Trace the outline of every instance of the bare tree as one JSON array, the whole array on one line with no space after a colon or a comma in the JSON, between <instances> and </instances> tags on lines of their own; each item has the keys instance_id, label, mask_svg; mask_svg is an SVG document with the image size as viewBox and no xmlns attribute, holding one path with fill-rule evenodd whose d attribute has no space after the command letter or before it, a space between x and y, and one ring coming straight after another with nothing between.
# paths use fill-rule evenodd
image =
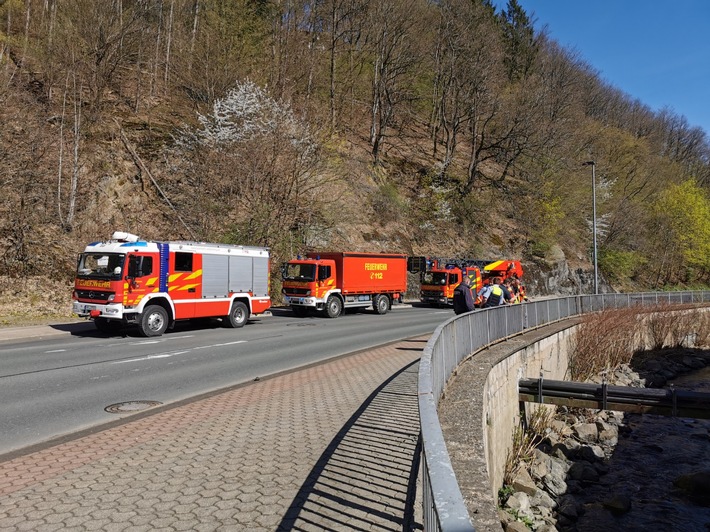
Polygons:
<instances>
[{"instance_id":1,"label":"bare tree","mask_svg":"<svg viewBox=\"0 0 710 532\"><path fill-rule=\"evenodd\" d=\"M373 58L371 66L370 130L369 137L371 153L375 163L379 164L384 142L394 124L397 112L402 104L413 99L414 95L411 89L410 78L415 73L417 62L414 45L417 21L416 16L420 10L421 4L416 0L408 0L401 2L387 0L371 6L369 14L368 35L367 42Z\"/></svg>"},{"instance_id":2,"label":"bare tree","mask_svg":"<svg viewBox=\"0 0 710 532\"><path fill-rule=\"evenodd\" d=\"M346 50L350 50L357 45L360 37L362 23L365 19L369 3L365 0L331 0L327 8L330 14L328 31L329 39L328 62L330 129L335 131L337 114L339 75L338 70L340 63L339 57Z\"/></svg>"},{"instance_id":3,"label":"bare tree","mask_svg":"<svg viewBox=\"0 0 710 532\"><path fill-rule=\"evenodd\" d=\"M66 114L67 97L69 90L69 73L67 77L64 91L59 131L59 142L57 189L57 211L60 224L68 231L72 230L76 213L76 208L79 180L79 175L81 170L80 153L82 130L82 87L77 82L76 73L72 74L71 100L73 109L72 118L72 141L71 176L68 189L66 204L62 194L64 189L63 178L64 156L64 129Z\"/></svg>"}]
</instances>

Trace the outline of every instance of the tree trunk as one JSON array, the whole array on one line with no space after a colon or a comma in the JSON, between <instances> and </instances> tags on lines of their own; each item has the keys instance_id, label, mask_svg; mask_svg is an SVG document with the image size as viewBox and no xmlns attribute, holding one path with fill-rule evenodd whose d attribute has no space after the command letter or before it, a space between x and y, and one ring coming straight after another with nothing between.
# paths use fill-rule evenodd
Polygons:
<instances>
[{"instance_id":1,"label":"tree trunk","mask_svg":"<svg viewBox=\"0 0 710 532\"><path fill-rule=\"evenodd\" d=\"M65 226L62 204L63 167L64 127L66 112L66 101L68 86L68 74L65 83L65 88L63 98L62 112L60 124L59 137L59 152L58 169L57 192L57 204L58 218L61 225Z\"/></svg>"},{"instance_id":2,"label":"tree trunk","mask_svg":"<svg viewBox=\"0 0 710 532\"><path fill-rule=\"evenodd\" d=\"M81 87L76 87L76 77L74 80L74 93L75 97L74 104L74 131L73 154L73 162L72 175L69 195L68 210L66 222L68 228L72 230L75 213L79 174L80 168L79 157L79 153L81 130L81 122L82 118L81 109L82 104L81 91Z\"/></svg>"},{"instance_id":3,"label":"tree trunk","mask_svg":"<svg viewBox=\"0 0 710 532\"><path fill-rule=\"evenodd\" d=\"M171 0L170 4L170 8L167 27L166 30L166 50L165 59L164 82L165 87L164 87L166 94L168 93L168 89L167 89L169 77L170 59L172 40L172 35L174 19L174 0Z\"/></svg>"}]
</instances>

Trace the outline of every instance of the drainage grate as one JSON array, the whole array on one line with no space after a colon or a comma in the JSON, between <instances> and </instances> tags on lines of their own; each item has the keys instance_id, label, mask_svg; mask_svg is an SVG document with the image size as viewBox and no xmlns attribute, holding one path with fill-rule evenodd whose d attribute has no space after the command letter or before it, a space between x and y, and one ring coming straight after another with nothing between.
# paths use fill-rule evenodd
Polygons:
<instances>
[{"instance_id":1,"label":"drainage grate","mask_svg":"<svg viewBox=\"0 0 710 532\"><path fill-rule=\"evenodd\" d=\"M109 413L129 413L136 412L160 405L163 403L156 401L131 401L118 403L107 406L104 410Z\"/></svg>"}]
</instances>

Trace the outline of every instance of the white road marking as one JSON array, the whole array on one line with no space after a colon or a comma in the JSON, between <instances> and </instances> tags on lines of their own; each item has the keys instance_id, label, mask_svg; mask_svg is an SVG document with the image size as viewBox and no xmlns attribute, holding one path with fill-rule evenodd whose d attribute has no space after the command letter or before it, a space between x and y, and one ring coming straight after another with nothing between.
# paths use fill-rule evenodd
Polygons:
<instances>
[{"instance_id":1,"label":"white road marking","mask_svg":"<svg viewBox=\"0 0 710 532\"><path fill-rule=\"evenodd\" d=\"M65 349L59 349L55 350L45 351L45 353L55 353L64 352L67 350Z\"/></svg>"},{"instance_id":2,"label":"white road marking","mask_svg":"<svg viewBox=\"0 0 710 532\"><path fill-rule=\"evenodd\" d=\"M244 343L248 342L244 340L240 340L242 341L237 341L219 344L215 344L210 347L218 347L232 345Z\"/></svg>"},{"instance_id":3,"label":"white road marking","mask_svg":"<svg viewBox=\"0 0 710 532\"><path fill-rule=\"evenodd\" d=\"M184 352L169 353L152 355L148 355L144 357L141 357L124 360L114 361L110 364L121 364L125 363L145 361L154 359L169 358L176 355L185 353L188 351L182 351Z\"/></svg>"},{"instance_id":4,"label":"white road marking","mask_svg":"<svg viewBox=\"0 0 710 532\"><path fill-rule=\"evenodd\" d=\"M207 346L198 346L194 348L183 351L174 352L159 354L149 355L129 359L110 362L112 364L121 364L146 361L155 359L168 358L179 355L202 349L218 347L244 343L248 343L245 339L238 341L219 344L215 344Z\"/></svg>"}]
</instances>

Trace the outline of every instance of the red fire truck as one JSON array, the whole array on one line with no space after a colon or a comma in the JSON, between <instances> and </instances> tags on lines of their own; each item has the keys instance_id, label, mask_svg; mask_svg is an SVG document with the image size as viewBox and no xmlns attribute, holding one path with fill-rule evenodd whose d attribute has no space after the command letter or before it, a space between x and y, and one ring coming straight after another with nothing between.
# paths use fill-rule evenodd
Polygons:
<instances>
[{"instance_id":1,"label":"red fire truck","mask_svg":"<svg viewBox=\"0 0 710 532\"><path fill-rule=\"evenodd\" d=\"M514 260L499 260L488 263L484 267L483 272L484 284L487 284L490 279L497 277L504 281L509 277L514 276L519 279L522 279L523 275L523 269L520 261Z\"/></svg>"},{"instance_id":2,"label":"red fire truck","mask_svg":"<svg viewBox=\"0 0 710 532\"><path fill-rule=\"evenodd\" d=\"M428 269L421 274L420 292L420 300L432 306L447 305L453 304L454 289L462 280L464 275L471 277L471 288L474 294L478 293L482 287L482 278L479 266L470 263L433 259Z\"/></svg>"},{"instance_id":3,"label":"red fire truck","mask_svg":"<svg viewBox=\"0 0 710 532\"><path fill-rule=\"evenodd\" d=\"M130 233L115 232L110 241L89 243L79 256L73 296L73 313L93 319L98 330L108 331L120 325L136 324L143 336L160 336L178 320L195 318L220 317L226 327L242 327L252 315L264 313L271 305L269 290L269 250L265 248L183 241L169 242L145 241Z\"/></svg>"},{"instance_id":4,"label":"red fire truck","mask_svg":"<svg viewBox=\"0 0 710 532\"><path fill-rule=\"evenodd\" d=\"M296 315L303 316L311 310L321 311L328 317L337 318L345 308L363 308L372 306L379 315L387 313L393 302L401 302L407 287L407 259L406 255L392 254L345 252L315 252L306 254L306 258L301 258L285 263L282 270L284 299Z\"/></svg>"}]
</instances>

